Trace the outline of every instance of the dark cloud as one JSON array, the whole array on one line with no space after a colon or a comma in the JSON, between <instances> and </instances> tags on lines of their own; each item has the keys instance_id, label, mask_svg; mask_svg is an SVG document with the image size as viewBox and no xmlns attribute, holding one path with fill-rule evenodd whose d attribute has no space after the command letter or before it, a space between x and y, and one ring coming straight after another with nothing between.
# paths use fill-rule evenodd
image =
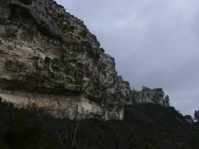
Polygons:
<instances>
[{"instance_id":1,"label":"dark cloud","mask_svg":"<svg viewBox=\"0 0 199 149\"><path fill-rule=\"evenodd\" d=\"M57 0L58 3L64 5L67 11L84 21L91 32L96 35L105 51L116 59L116 68L121 76L122 75L124 79L129 81L132 88L140 90L143 85L153 88L162 87L167 95L168 93L171 100L171 104L181 111L184 114L193 114L195 109L199 109L199 70L198 68L199 60L199 0L194 0L189 1L185 0L142 0L144 1L136 0L105 0L96 1L90 0L66 0L68 1Z\"/></svg>"}]
</instances>

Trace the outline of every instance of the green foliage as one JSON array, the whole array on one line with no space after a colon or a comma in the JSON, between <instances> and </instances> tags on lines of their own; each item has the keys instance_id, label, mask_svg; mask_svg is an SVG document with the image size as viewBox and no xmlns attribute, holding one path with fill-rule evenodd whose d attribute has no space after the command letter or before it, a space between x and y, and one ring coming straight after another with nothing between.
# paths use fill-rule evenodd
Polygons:
<instances>
[{"instance_id":1,"label":"green foliage","mask_svg":"<svg viewBox=\"0 0 199 149\"><path fill-rule=\"evenodd\" d=\"M199 135L197 127L193 127L187 123L185 121L184 117L171 107L167 108L159 105L151 104L143 104L125 107L125 116L123 121L113 120L107 121L103 121L95 119L84 120L78 121L66 119L56 119L44 113L39 109L33 108L27 110L14 108L12 104L8 104L0 102L0 127L4 129L0 129L0 148L5 149L84 149L134 149L132 148L142 149L176 148L176 144L180 145L184 148L199 148L198 139L199 141Z\"/></svg>"},{"instance_id":2,"label":"green foliage","mask_svg":"<svg viewBox=\"0 0 199 149\"><path fill-rule=\"evenodd\" d=\"M53 140L55 140L55 137L51 135L43 128L42 129L41 121L35 113L28 110L14 108L12 104L8 104L0 102L0 127L4 129L0 129L0 148L4 149L8 148L9 149L24 149L28 148L33 149L47 148L49 146L53 147L56 141L52 142L54 141L48 141L50 142L46 143L48 138L53 138ZM56 146L58 146L58 143L56 143Z\"/></svg>"},{"instance_id":3,"label":"green foliage","mask_svg":"<svg viewBox=\"0 0 199 149\"><path fill-rule=\"evenodd\" d=\"M164 98L164 103L169 106L170 106L170 99L168 95L167 94Z\"/></svg>"},{"instance_id":4,"label":"green foliage","mask_svg":"<svg viewBox=\"0 0 199 149\"><path fill-rule=\"evenodd\" d=\"M147 143L143 145L143 149L154 149L154 146L148 143Z\"/></svg>"},{"instance_id":5,"label":"green foliage","mask_svg":"<svg viewBox=\"0 0 199 149\"><path fill-rule=\"evenodd\" d=\"M188 142L188 143L191 148L192 149L198 149L199 147L198 138L195 136L194 136L190 138Z\"/></svg>"},{"instance_id":6,"label":"green foliage","mask_svg":"<svg viewBox=\"0 0 199 149\"><path fill-rule=\"evenodd\" d=\"M195 110L194 114L194 118L197 120L199 120L199 110Z\"/></svg>"}]
</instances>

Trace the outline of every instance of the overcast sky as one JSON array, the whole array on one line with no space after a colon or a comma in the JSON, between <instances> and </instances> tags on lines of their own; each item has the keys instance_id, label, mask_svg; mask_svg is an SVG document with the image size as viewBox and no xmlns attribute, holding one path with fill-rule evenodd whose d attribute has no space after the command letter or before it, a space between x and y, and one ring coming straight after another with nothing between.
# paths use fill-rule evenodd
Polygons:
<instances>
[{"instance_id":1,"label":"overcast sky","mask_svg":"<svg viewBox=\"0 0 199 149\"><path fill-rule=\"evenodd\" d=\"M123 78L130 83L131 87L137 90L141 90L142 85L152 88L163 88L164 92L170 96L171 104L173 106L183 114L188 114L193 115L195 109L199 109L199 0L55 0L66 8L66 11L81 19L92 33L97 36L97 38L106 52L116 59L116 69Z\"/></svg>"}]
</instances>

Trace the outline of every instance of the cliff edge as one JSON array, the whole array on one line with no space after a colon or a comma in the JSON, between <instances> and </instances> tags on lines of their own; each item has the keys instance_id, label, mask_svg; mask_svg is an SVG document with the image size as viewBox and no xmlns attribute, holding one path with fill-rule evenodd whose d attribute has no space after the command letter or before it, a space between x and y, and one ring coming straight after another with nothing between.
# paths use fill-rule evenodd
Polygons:
<instances>
[{"instance_id":1,"label":"cliff edge","mask_svg":"<svg viewBox=\"0 0 199 149\"><path fill-rule=\"evenodd\" d=\"M115 67L115 62L113 58L104 52L95 36L91 34L82 21L65 11L65 9L52 0L0 0L0 95L4 101L11 102L20 107L24 107L34 105L45 108L49 112L56 116L64 116L73 119L96 118L107 119L123 119L123 104L132 104L131 90L128 83L118 76Z\"/></svg>"}]
</instances>

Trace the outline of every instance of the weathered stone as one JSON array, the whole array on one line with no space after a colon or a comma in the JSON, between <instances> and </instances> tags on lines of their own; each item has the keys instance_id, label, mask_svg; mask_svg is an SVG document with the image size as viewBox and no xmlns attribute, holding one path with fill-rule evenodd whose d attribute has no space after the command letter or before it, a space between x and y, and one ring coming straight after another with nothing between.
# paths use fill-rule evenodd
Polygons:
<instances>
[{"instance_id":1,"label":"weathered stone","mask_svg":"<svg viewBox=\"0 0 199 149\"><path fill-rule=\"evenodd\" d=\"M104 119L122 119L123 115L123 104L132 104L130 87L128 82L123 81L122 77L118 77L115 68L115 63L114 58L104 53L104 49L100 48L100 44L97 40L95 35L91 34L83 22L65 11L65 9L52 0L7 0L9 1L0 0L0 90L0 95L4 101L12 102L21 107L33 103L39 107L43 107L52 114L58 116L65 116L74 119L89 118L94 117Z\"/></svg>"},{"instance_id":2,"label":"weathered stone","mask_svg":"<svg viewBox=\"0 0 199 149\"><path fill-rule=\"evenodd\" d=\"M134 102L135 103L139 103L137 104L144 103L152 103L159 104L164 106L164 93L162 89L162 88L151 89L149 88L145 88L141 91L131 91L132 98Z\"/></svg>"}]
</instances>

